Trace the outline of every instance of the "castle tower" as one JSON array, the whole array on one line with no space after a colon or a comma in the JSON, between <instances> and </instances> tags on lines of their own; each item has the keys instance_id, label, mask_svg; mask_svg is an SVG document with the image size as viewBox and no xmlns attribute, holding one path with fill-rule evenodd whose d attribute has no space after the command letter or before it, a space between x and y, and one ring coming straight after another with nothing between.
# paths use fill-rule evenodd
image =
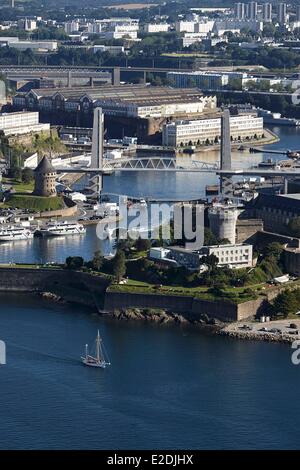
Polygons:
<instances>
[{"instance_id":1,"label":"castle tower","mask_svg":"<svg viewBox=\"0 0 300 470\"><path fill-rule=\"evenodd\" d=\"M228 205L220 204L216 204L210 208L208 212L209 222L209 226L214 235L221 239L228 239L231 244L235 244L236 238L236 223L239 213L237 207Z\"/></svg>"},{"instance_id":2,"label":"castle tower","mask_svg":"<svg viewBox=\"0 0 300 470\"><path fill-rule=\"evenodd\" d=\"M35 185L33 194L37 196L49 197L57 195L56 190L56 183L55 185L57 175L55 170L48 158L45 155L38 165L34 172Z\"/></svg>"}]
</instances>

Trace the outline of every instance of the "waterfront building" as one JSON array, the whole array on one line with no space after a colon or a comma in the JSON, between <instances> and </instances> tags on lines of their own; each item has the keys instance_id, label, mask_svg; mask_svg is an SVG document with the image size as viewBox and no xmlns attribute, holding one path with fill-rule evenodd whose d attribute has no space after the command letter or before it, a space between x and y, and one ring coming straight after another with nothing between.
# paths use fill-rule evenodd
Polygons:
<instances>
[{"instance_id":1,"label":"waterfront building","mask_svg":"<svg viewBox=\"0 0 300 470\"><path fill-rule=\"evenodd\" d=\"M167 123L163 126L162 141L163 145L168 146L176 146L199 145L215 143L219 143L221 136L221 116L215 116L213 117L205 117L195 120L177 120ZM242 141L257 138L261 138L263 134L263 118L258 117L252 113L230 117L230 135L232 141Z\"/></svg>"},{"instance_id":2,"label":"waterfront building","mask_svg":"<svg viewBox=\"0 0 300 470\"><path fill-rule=\"evenodd\" d=\"M34 171L34 177L35 183L33 195L37 196L46 197L52 197L57 195L56 190L56 179L57 175L55 170L48 158L45 155Z\"/></svg>"},{"instance_id":3,"label":"waterfront building","mask_svg":"<svg viewBox=\"0 0 300 470\"><path fill-rule=\"evenodd\" d=\"M227 204L220 204L215 204L208 210L209 226L214 235L220 239L227 239L231 244L235 244L236 238L236 224L239 212L236 206Z\"/></svg>"},{"instance_id":4,"label":"waterfront building","mask_svg":"<svg viewBox=\"0 0 300 470\"><path fill-rule=\"evenodd\" d=\"M27 134L31 132L43 132L41 131L50 132L50 124L46 123L39 123L39 112L23 112L5 113L0 114L0 133L5 136L18 135Z\"/></svg>"}]
</instances>

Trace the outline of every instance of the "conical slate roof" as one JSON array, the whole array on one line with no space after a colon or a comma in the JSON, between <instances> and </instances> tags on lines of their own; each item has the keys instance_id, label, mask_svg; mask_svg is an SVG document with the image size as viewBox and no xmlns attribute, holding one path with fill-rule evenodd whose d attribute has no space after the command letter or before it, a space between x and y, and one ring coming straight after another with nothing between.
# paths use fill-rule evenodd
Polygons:
<instances>
[{"instance_id":1,"label":"conical slate roof","mask_svg":"<svg viewBox=\"0 0 300 470\"><path fill-rule=\"evenodd\" d=\"M34 171L36 172L49 173L55 172L55 170L47 156L44 156L37 166Z\"/></svg>"}]
</instances>

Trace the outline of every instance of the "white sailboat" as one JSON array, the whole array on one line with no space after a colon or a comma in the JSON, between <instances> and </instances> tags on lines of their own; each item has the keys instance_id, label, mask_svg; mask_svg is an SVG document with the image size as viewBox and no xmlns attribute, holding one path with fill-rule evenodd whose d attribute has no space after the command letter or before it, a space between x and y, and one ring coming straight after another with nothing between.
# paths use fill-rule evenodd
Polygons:
<instances>
[{"instance_id":1,"label":"white sailboat","mask_svg":"<svg viewBox=\"0 0 300 470\"><path fill-rule=\"evenodd\" d=\"M88 344L86 344L85 351L85 356L81 357L83 364L87 366L94 367L106 368L106 366L110 365L110 362L106 361L102 346L102 340L100 336L99 329L98 332L96 339L96 347L95 356L93 356L89 355L88 350Z\"/></svg>"}]
</instances>

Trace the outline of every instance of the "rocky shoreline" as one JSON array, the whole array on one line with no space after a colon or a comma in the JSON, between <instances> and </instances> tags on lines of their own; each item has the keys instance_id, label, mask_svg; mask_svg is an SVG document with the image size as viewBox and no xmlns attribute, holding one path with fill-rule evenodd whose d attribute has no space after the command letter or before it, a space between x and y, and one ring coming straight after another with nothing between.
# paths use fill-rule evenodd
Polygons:
<instances>
[{"instance_id":1,"label":"rocky shoreline","mask_svg":"<svg viewBox=\"0 0 300 470\"><path fill-rule=\"evenodd\" d=\"M165 325L166 324L177 324L181 326L193 326L204 327L215 332L224 327L224 324L218 320L210 318L204 313L198 320L191 320L187 316L163 310L147 309L141 309L135 308L133 309L128 309L116 310L113 312L102 312L106 316L110 316L117 320L134 321L142 321Z\"/></svg>"},{"instance_id":2,"label":"rocky shoreline","mask_svg":"<svg viewBox=\"0 0 300 470\"><path fill-rule=\"evenodd\" d=\"M299 338L285 333L279 334L273 334L269 332L263 332L239 330L231 324L225 323L213 318L209 318L207 314L202 314L197 320L189 318L189 315L184 315L160 309L145 309L134 308L130 309L121 309L111 312L97 311L100 316L112 318L116 320L127 321L141 321L149 323L153 323L159 325L170 325L187 326L200 328L206 332L238 340L257 341L261 341L277 343L291 344ZM37 294L44 299L58 303L69 303L62 297L50 292L44 292Z\"/></svg>"}]
</instances>

